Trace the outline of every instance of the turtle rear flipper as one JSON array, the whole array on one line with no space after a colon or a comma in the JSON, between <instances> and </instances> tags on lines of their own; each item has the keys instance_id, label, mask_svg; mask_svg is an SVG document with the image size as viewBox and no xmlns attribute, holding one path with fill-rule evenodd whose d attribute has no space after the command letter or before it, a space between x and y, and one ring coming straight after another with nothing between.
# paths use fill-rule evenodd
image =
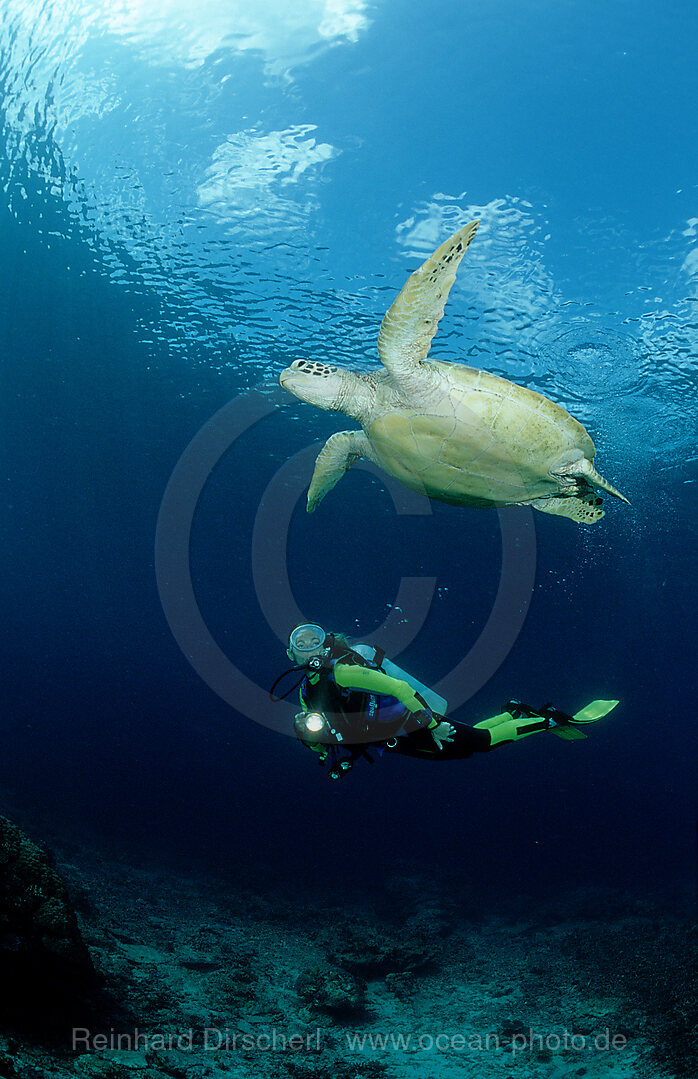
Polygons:
<instances>
[{"instance_id":1,"label":"turtle rear flipper","mask_svg":"<svg viewBox=\"0 0 698 1079\"><path fill-rule=\"evenodd\" d=\"M605 515L605 511L601 508L602 499L590 491L588 495L580 497L570 496L558 496L536 499L530 503L534 508L543 512L567 517L581 524L595 524Z\"/></svg>"},{"instance_id":2,"label":"turtle rear flipper","mask_svg":"<svg viewBox=\"0 0 698 1079\"><path fill-rule=\"evenodd\" d=\"M551 474L559 477L563 476L576 478L584 481L592 486L602 490L626 504L630 505L630 500L604 478L597 470L588 458L581 456L572 462L552 470Z\"/></svg>"}]
</instances>

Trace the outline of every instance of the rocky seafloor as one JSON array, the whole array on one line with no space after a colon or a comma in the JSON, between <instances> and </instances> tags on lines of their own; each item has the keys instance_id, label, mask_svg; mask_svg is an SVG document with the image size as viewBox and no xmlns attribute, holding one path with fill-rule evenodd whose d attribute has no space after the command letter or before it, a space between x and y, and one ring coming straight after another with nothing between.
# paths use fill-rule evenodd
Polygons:
<instances>
[{"instance_id":1,"label":"rocky seafloor","mask_svg":"<svg viewBox=\"0 0 698 1079\"><path fill-rule=\"evenodd\" d=\"M461 883L422 877L406 864L392 866L372 897L307 893L233 873L191 875L52 837L50 849L14 821L0 817L0 1078L5 1079L69 1079L74 1077L196 1079L215 1077L372 1079L420 1075L446 1079L586 1077L590 1079L664 1079L698 1074L698 926L693 913L654 897L605 888L582 888L537 901L508 897L482 903Z\"/></svg>"}]
</instances>

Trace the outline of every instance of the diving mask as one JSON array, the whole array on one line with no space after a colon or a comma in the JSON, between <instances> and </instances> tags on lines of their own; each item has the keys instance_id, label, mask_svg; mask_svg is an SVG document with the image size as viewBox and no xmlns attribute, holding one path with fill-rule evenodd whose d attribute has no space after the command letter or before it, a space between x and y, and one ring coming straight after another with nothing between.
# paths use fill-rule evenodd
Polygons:
<instances>
[{"instance_id":1,"label":"diving mask","mask_svg":"<svg viewBox=\"0 0 698 1079\"><path fill-rule=\"evenodd\" d=\"M306 663L311 657L320 654L324 647L326 638L326 633L322 627L313 623L305 623L294 628L290 635L287 652L290 658L300 664Z\"/></svg>"}]
</instances>

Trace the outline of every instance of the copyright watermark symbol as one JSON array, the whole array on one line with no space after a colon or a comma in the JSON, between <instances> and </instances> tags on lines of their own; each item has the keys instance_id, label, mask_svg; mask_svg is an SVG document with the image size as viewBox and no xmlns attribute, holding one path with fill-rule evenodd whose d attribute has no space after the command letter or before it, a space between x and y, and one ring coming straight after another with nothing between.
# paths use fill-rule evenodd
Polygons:
<instances>
[{"instance_id":1,"label":"copyright watermark symbol","mask_svg":"<svg viewBox=\"0 0 698 1079\"><path fill-rule=\"evenodd\" d=\"M200 429L182 454L169 480L160 506L155 539L155 569L160 599L169 627L183 654L204 682L235 710L266 726L290 732L291 704L270 714L268 690L239 668L217 643L203 616L196 598L190 563L190 548L193 519L203 490L224 454L251 429L276 413L289 399L279 386L261 385L228 402ZM536 546L532 509L522 506L497 510L502 544L499 583L493 606L476 640L459 662L432 687L447 700L451 711L469 700L494 674L510 652L525 621L535 584ZM251 534L239 542L249 543L250 567L260 614L280 642L282 656L290 627L314 617L293 594L288 573L287 544L293 511L306 491L318 445L312 443L282 462L265 489L259 491L258 511ZM415 639L427 622L436 590L435 577L402 577L387 619L366 637L394 659ZM414 492L366 461L355 466L376 474L385 486L399 515L431 515L431 504L425 496Z\"/></svg>"}]
</instances>

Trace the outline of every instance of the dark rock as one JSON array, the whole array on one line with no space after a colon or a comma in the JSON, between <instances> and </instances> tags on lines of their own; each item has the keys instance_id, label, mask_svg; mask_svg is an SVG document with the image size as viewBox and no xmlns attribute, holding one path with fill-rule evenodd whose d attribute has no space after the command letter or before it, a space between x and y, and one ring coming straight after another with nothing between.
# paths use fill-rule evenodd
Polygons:
<instances>
[{"instance_id":1,"label":"dark rock","mask_svg":"<svg viewBox=\"0 0 698 1079\"><path fill-rule=\"evenodd\" d=\"M296 982L296 989L299 994L311 1007L337 1014L356 1012L363 1009L366 985L364 981L345 971L335 970L324 970L317 967L313 967L301 972Z\"/></svg>"},{"instance_id":2,"label":"dark rock","mask_svg":"<svg viewBox=\"0 0 698 1079\"><path fill-rule=\"evenodd\" d=\"M10 1054L0 1050L0 1076L4 1079L13 1079L17 1074L13 1059Z\"/></svg>"},{"instance_id":3,"label":"dark rock","mask_svg":"<svg viewBox=\"0 0 698 1079\"><path fill-rule=\"evenodd\" d=\"M227 1009L245 1007L256 1000L259 987L257 974L254 967L254 956L248 951L241 947L237 952L227 950L224 965L217 964L218 968L208 975L208 983L211 990L222 1006Z\"/></svg>"},{"instance_id":4,"label":"dark rock","mask_svg":"<svg viewBox=\"0 0 698 1079\"><path fill-rule=\"evenodd\" d=\"M388 973L385 978L386 987L400 1000L409 1000L414 996L415 990L415 977L410 973L404 973L396 972L394 973Z\"/></svg>"},{"instance_id":5,"label":"dark rock","mask_svg":"<svg viewBox=\"0 0 698 1079\"><path fill-rule=\"evenodd\" d=\"M398 928L367 918L363 920L346 919L344 923L324 935L327 953L331 961L349 971L369 978L390 973L413 973L429 965L443 948L443 942L438 933L433 932L428 922L410 923Z\"/></svg>"},{"instance_id":6,"label":"dark rock","mask_svg":"<svg viewBox=\"0 0 698 1079\"><path fill-rule=\"evenodd\" d=\"M202 973L209 973L221 969L221 962L217 961L213 961L193 959L181 960L181 965L185 968L192 971Z\"/></svg>"},{"instance_id":7,"label":"dark rock","mask_svg":"<svg viewBox=\"0 0 698 1079\"><path fill-rule=\"evenodd\" d=\"M81 936L76 917L65 885L44 849L35 843L7 818L0 816L0 1004L5 1014L24 1007L25 997L41 1004L42 1009L50 1008L52 1000L61 1005L76 988L96 984L98 980L89 954Z\"/></svg>"}]
</instances>

